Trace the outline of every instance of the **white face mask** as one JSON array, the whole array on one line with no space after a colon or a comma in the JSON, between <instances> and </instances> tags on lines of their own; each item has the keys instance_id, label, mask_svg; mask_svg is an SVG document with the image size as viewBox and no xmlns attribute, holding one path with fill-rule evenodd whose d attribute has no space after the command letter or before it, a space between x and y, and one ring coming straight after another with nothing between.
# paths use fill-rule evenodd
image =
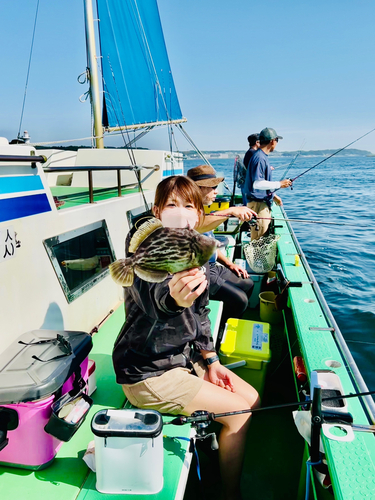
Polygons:
<instances>
[{"instance_id":1,"label":"white face mask","mask_svg":"<svg viewBox=\"0 0 375 500\"><path fill-rule=\"evenodd\" d=\"M199 219L196 211L188 209L184 207L174 207L170 208L166 208L161 214L161 221L165 227L174 228L184 228L189 227L191 230L195 227Z\"/></svg>"}]
</instances>

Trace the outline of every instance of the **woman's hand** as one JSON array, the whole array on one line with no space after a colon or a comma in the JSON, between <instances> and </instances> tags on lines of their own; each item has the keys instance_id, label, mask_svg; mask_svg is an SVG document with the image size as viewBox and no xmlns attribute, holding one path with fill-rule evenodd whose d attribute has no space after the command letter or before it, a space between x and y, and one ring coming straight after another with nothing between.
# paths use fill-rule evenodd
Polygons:
<instances>
[{"instance_id":1,"label":"woman's hand","mask_svg":"<svg viewBox=\"0 0 375 500\"><path fill-rule=\"evenodd\" d=\"M207 280L204 272L199 268L194 268L189 270L180 272L174 274L168 285L169 287L171 297L173 298L178 306L187 308L193 304L197 297L199 297L207 287Z\"/></svg>"},{"instance_id":2,"label":"woman's hand","mask_svg":"<svg viewBox=\"0 0 375 500\"><path fill-rule=\"evenodd\" d=\"M227 267L235 274L239 277L248 278L249 276L247 270L242 267L233 263Z\"/></svg>"},{"instance_id":3,"label":"woman's hand","mask_svg":"<svg viewBox=\"0 0 375 500\"><path fill-rule=\"evenodd\" d=\"M233 216L238 218L239 220L244 221L251 220L253 216L257 216L257 213L247 207L243 206L241 207L230 207L226 212L228 216Z\"/></svg>"},{"instance_id":4,"label":"woman's hand","mask_svg":"<svg viewBox=\"0 0 375 500\"><path fill-rule=\"evenodd\" d=\"M224 366L218 361L217 361L210 365L209 366L208 371L208 375L210 382L231 392L235 392L235 389L233 385L232 375L229 369Z\"/></svg>"}]
</instances>

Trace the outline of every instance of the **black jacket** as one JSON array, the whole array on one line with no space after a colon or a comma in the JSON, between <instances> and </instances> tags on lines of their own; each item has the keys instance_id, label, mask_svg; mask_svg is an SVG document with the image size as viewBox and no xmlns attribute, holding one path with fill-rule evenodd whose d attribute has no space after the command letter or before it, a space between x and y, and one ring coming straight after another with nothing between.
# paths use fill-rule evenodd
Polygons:
<instances>
[{"instance_id":1,"label":"black jacket","mask_svg":"<svg viewBox=\"0 0 375 500\"><path fill-rule=\"evenodd\" d=\"M129 384L138 382L152 376L159 376L171 368L187 366L193 349L197 351L204 350L214 351L214 347L208 315L209 311L207 307L209 297L208 292L209 286L190 308L179 308L169 293L168 283L172 276L161 283L149 283L136 276L132 287L124 288L126 320L116 341L113 352L113 361L117 382L121 384ZM209 270L206 264L206 274L209 281ZM128 236L126 248L130 239Z\"/></svg>"}]
</instances>

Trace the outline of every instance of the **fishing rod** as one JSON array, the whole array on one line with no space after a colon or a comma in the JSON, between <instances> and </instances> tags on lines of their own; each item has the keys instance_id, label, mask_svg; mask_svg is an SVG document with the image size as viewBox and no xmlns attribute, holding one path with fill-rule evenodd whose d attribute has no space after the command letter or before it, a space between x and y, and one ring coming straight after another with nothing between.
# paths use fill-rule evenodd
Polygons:
<instances>
[{"instance_id":1,"label":"fishing rod","mask_svg":"<svg viewBox=\"0 0 375 500\"><path fill-rule=\"evenodd\" d=\"M238 174L238 169L237 164L239 157L237 154L235 158L234 168L234 172L233 179L234 183L233 188L233 192L231 192L231 205L235 204L234 203L236 186Z\"/></svg>"},{"instance_id":2,"label":"fishing rod","mask_svg":"<svg viewBox=\"0 0 375 500\"><path fill-rule=\"evenodd\" d=\"M305 140L304 140L299 150L295 156L287 167L284 173L281 177L281 179L285 179L287 174L290 170L294 164L299 155L300 155L305 143Z\"/></svg>"},{"instance_id":3,"label":"fishing rod","mask_svg":"<svg viewBox=\"0 0 375 500\"><path fill-rule=\"evenodd\" d=\"M375 128L368 132L344 147L338 150L315 165L311 167L297 176L291 179L289 179L293 182L297 179L311 170L329 159L334 156L348 147L371 133L375 130Z\"/></svg>"},{"instance_id":4,"label":"fishing rod","mask_svg":"<svg viewBox=\"0 0 375 500\"><path fill-rule=\"evenodd\" d=\"M257 217L250 220L256 219L254 221L255 223L257 219L269 220L286 221L295 222L312 223L319 224L336 225L343 226L358 227L358 225L356 224L345 223L331 222L319 220L310 220L295 218L287 218L289 219L281 218L277 218ZM247 221L250 223L251 225L251 221ZM367 226L363 226L361 227L365 227Z\"/></svg>"},{"instance_id":5,"label":"fishing rod","mask_svg":"<svg viewBox=\"0 0 375 500\"><path fill-rule=\"evenodd\" d=\"M313 404L313 400L307 400L305 401L300 401L271 406L240 410L229 412L217 413L203 412L199 415L183 416L178 416L169 422L165 422L164 425L172 424L173 425L182 425L195 422L205 422L212 421L218 418L243 414L248 413L281 409L293 407L307 406ZM322 402L346 399L357 397L369 396L375 394L375 391L369 391L360 393L343 395L328 397L320 399Z\"/></svg>"},{"instance_id":6,"label":"fishing rod","mask_svg":"<svg viewBox=\"0 0 375 500\"><path fill-rule=\"evenodd\" d=\"M248 223L251 225L256 223L257 220L270 220L285 221L292 222L313 223L317 224L336 225L341 226L358 227L358 224L343 223L335 222L331 222L319 220L314 220L295 218L289 218L287 219L283 218L263 217L253 216L252 219L245 221ZM223 218L226 217L230 217L230 215L224 214L212 213L210 214L205 214L208 216L215 216ZM369 227L371 226L362 225L362 227Z\"/></svg>"}]
</instances>

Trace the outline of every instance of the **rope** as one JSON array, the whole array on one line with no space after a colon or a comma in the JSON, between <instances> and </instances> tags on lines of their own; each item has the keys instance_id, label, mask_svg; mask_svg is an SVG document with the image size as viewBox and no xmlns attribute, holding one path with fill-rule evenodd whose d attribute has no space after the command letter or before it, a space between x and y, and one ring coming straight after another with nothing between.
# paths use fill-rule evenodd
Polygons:
<instances>
[{"instance_id":1,"label":"rope","mask_svg":"<svg viewBox=\"0 0 375 500\"><path fill-rule=\"evenodd\" d=\"M35 33L37 20L39 5L39 0L37 0L37 4L35 17L34 24L32 39L31 47L30 51L28 67L26 80L25 89L22 108L20 121L18 135L17 137L20 138L20 134L22 123L25 105L27 91L29 76L31 64L32 55L35 36Z\"/></svg>"}]
</instances>

